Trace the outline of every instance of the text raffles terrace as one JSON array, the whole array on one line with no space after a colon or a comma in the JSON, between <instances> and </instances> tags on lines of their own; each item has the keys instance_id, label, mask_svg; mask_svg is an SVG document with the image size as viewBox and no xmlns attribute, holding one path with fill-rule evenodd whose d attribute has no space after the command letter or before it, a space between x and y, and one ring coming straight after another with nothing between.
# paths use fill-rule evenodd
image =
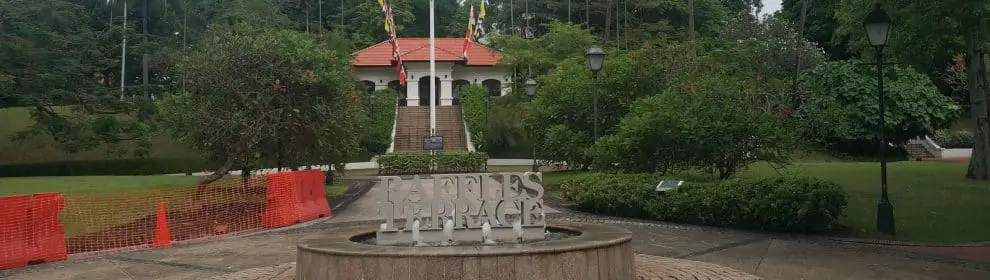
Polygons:
<instances>
[{"instance_id":1,"label":"text raffles terrace","mask_svg":"<svg viewBox=\"0 0 990 280\"><path fill-rule=\"evenodd\" d=\"M423 228L440 229L446 219L453 219L456 228L480 228L487 221L493 227L510 227L512 223L507 218L507 214L518 214L516 219L522 219L521 226L545 226L545 217L542 198L544 191L541 173L524 172L520 173L496 173L433 175L422 180L418 174L408 181L396 176L380 176L380 183L384 192L385 200L378 202L380 215L385 221L386 231L397 231L394 222L397 218L405 218L405 224L401 230L411 229L414 220L419 219ZM428 192L422 181L433 178L432 192Z\"/></svg>"}]
</instances>

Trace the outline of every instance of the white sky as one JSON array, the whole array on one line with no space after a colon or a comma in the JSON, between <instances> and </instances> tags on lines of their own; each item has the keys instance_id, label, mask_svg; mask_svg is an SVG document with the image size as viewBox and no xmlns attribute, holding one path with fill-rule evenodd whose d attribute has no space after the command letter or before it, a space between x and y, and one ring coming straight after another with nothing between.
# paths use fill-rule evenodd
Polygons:
<instances>
[{"instance_id":1,"label":"white sky","mask_svg":"<svg viewBox=\"0 0 990 280\"><path fill-rule=\"evenodd\" d=\"M781 9L781 4L782 0L762 0L763 6L761 13L761 16L771 14Z\"/></svg>"}]
</instances>

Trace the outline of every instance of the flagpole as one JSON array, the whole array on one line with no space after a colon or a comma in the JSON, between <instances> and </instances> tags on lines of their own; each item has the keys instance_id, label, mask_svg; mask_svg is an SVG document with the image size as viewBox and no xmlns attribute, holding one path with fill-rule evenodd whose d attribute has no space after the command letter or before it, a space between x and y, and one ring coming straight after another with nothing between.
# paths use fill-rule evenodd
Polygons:
<instances>
[{"instance_id":1,"label":"flagpole","mask_svg":"<svg viewBox=\"0 0 990 280\"><path fill-rule=\"evenodd\" d=\"M435 19L434 0L430 0L429 15L429 24L430 32L429 30L430 42L430 82L429 80L430 88L429 96L430 114L430 135L436 135L437 126L436 128L436 78L435 45Z\"/></svg>"}]
</instances>

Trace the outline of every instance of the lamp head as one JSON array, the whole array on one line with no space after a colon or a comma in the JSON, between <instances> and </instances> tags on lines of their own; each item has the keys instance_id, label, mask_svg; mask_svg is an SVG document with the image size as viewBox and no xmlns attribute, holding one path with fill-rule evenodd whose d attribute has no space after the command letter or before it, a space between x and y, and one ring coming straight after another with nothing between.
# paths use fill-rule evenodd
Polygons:
<instances>
[{"instance_id":1,"label":"lamp head","mask_svg":"<svg viewBox=\"0 0 990 280\"><path fill-rule=\"evenodd\" d=\"M595 46L589 48L586 55L587 57L587 65L590 71L594 73L598 72L602 69L604 60L606 54L602 48Z\"/></svg>"},{"instance_id":2,"label":"lamp head","mask_svg":"<svg viewBox=\"0 0 990 280\"><path fill-rule=\"evenodd\" d=\"M864 21L864 27L871 45L878 47L884 47L887 43L892 23L888 15L880 6L880 4L876 4L871 12L867 16Z\"/></svg>"}]
</instances>

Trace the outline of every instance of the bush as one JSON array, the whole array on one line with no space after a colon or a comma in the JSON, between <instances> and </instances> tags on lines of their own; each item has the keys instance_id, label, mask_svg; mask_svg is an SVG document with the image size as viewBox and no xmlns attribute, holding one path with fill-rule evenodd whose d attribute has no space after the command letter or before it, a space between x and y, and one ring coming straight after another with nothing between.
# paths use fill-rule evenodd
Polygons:
<instances>
[{"instance_id":1,"label":"bush","mask_svg":"<svg viewBox=\"0 0 990 280\"><path fill-rule=\"evenodd\" d=\"M767 106L754 96L745 83L734 79L730 76L716 74L702 81L693 88L670 88L662 94L639 99L619 124L614 134L600 138L591 150L595 166L603 169L616 168L625 172L664 172L673 167L694 167L711 172L721 178L727 178L750 163L759 160L784 163L797 137L786 116L780 116L772 106Z\"/></svg>"},{"instance_id":2,"label":"bush","mask_svg":"<svg viewBox=\"0 0 990 280\"><path fill-rule=\"evenodd\" d=\"M649 210L653 208L652 204L658 202L659 197L655 190L655 186L660 180L658 176L651 174L615 174L593 173L572 178L562 181L559 186L562 193L562 197L577 204L579 208L585 211L611 215L646 219L653 218Z\"/></svg>"},{"instance_id":3,"label":"bush","mask_svg":"<svg viewBox=\"0 0 990 280\"><path fill-rule=\"evenodd\" d=\"M972 132L964 130L938 130L932 138L937 144L943 148L953 149L960 148L974 148L974 140Z\"/></svg>"},{"instance_id":4,"label":"bush","mask_svg":"<svg viewBox=\"0 0 990 280\"><path fill-rule=\"evenodd\" d=\"M205 160L192 158L133 158L125 159L47 162L37 163L0 165L0 177L64 176L86 176L109 175L151 175L196 172L204 171L209 168Z\"/></svg>"},{"instance_id":5,"label":"bush","mask_svg":"<svg viewBox=\"0 0 990 280\"><path fill-rule=\"evenodd\" d=\"M365 155L373 155L384 154L387 150L392 140L392 131L394 123L398 92L392 89L376 90L373 100L370 95L363 95L369 120L361 139L361 145ZM368 160L366 157L359 161Z\"/></svg>"},{"instance_id":6,"label":"bush","mask_svg":"<svg viewBox=\"0 0 990 280\"><path fill-rule=\"evenodd\" d=\"M457 173L480 172L485 171L488 157L487 154L478 152L450 152L438 153L432 156L428 153L416 152L408 152L406 153L395 153L383 155L378 158L379 170L380 175L424 174L441 173Z\"/></svg>"},{"instance_id":7,"label":"bush","mask_svg":"<svg viewBox=\"0 0 990 280\"><path fill-rule=\"evenodd\" d=\"M461 89L461 96L464 119L467 125L472 138L472 141L478 151L485 151L486 145L484 146L486 134L486 125L488 121L488 114L486 105L487 89L477 85L470 85Z\"/></svg>"},{"instance_id":8,"label":"bush","mask_svg":"<svg viewBox=\"0 0 990 280\"><path fill-rule=\"evenodd\" d=\"M662 178L652 174L628 174L620 175L597 173L568 179L561 182L560 187L564 198L576 203L581 210L615 216L652 219L679 223L783 232L820 232L830 230L841 215L846 205L846 195L838 184L818 179L801 177L779 177L750 180L732 180L715 183L687 183L679 189L661 194L655 192L655 186Z\"/></svg>"}]
</instances>

